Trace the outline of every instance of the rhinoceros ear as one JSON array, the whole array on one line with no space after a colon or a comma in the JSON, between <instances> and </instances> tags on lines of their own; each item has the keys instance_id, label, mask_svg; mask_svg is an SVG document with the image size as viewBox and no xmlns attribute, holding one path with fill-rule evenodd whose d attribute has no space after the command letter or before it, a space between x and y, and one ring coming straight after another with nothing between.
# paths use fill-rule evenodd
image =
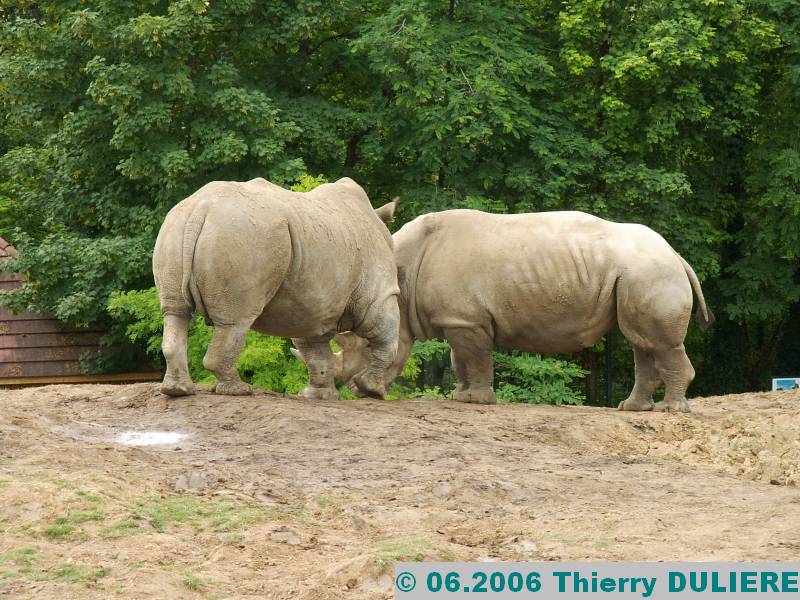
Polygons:
<instances>
[{"instance_id":1,"label":"rhinoceros ear","mask_svg":"<svg viewBox=\"0 0 800 600\"><path fill-rule=\"evenodd\" d=\"M383 222L388 224L393 221L394 215L397 205L400 201L400 197L398 196L388 203L375 210L375 211L378 216Z\"/></svg>"},{"instance_id":2,"label":"rhinoceros ear","mask_svg":"<svg viewBox=\"0 0 800 600\"><path fill-rule=\"evenodd\" d=\"M343 350L347 351L351 351L357 348L358 344L358 336L351 332L345 332L343 333L337 333L333 338L337 345Z\"/></svg>"}]
</instances>

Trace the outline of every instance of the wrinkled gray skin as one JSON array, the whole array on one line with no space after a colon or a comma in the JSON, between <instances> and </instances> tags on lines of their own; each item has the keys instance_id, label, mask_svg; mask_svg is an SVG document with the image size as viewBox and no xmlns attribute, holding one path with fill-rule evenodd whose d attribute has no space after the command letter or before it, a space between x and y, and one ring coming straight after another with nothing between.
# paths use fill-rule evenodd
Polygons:
<instances>
[{"instance_id":1,"label":"wrinkled gray skin","mask_svg":"<svg viewBox=\"0 0 800 600\"><path fill-rule=\"evenodd\" d=\"M692 307L692 289L698 297L697 319L704 329L713 319L694 271L661 236L643 225L612 223L581 212L557 212L511 215L497 215L469 210L454 210L424 215L407 224L393 236L400 288L401 327L398 354L387 373L389 382L399 374L410 353L413 339L446 338L452 347L451 360L459 384L453 393L453 400L477 403L494 403L492 349L497 346L545 354L574 352L591 346L617 325L635 349L635 384L629 397L618 406L623 410L689 411L685 393L695 373L683 346ZM346 380L366 364L368 342L351 333L335 337L344 352L335 358L338 378ZM664 401L654 405L652 394L661 381L667 385Z\"/></svg>"},{"instance_id":2,"label":"wrinkled gray skin","mask_svg":"<svg viewBox=\"0 0 800 600\"><path fill-rule=\"evenodd\" d=\"M160 229L153 256L153 269L164 318L163 352L168 366L161 391L175 397L195 393L187 366L187 332L192 311L200 312L215 330L203 363L217 377L216 393L235 395L250 394L251 387L240 380L235 365L249 329L272 335L290 337L307 361L310 382L300 395L322 399L337 398L329 340L339 331L352 331L369 342L368 357L359 373L351 373L351 384L367 396L384 397L387 368L396 354L399 318L396 275L390 234L384 223L392 219L396 200L374 211L364 190L348 177L305 193L292 192L258 178L247 182L211 182L172 208Z\"/></svg>"}]
</instances>

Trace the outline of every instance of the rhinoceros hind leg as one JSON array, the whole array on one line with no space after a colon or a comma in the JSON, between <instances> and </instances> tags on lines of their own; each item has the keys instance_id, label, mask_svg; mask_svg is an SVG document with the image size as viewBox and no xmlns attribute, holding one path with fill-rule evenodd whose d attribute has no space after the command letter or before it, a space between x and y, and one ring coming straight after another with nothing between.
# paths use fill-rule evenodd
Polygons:
<instances>
[{"instance_id":1,"label":"rhinoceros hind leg","mask_svg":"<svg viewBox=\"0 0 800 600\"><path fill-rule=\"evenodd\" d=\"M452 348L451 355L451 361L458 381L458 385L451 395L454 401L483 404L496 404L497 400L493 390L493 340L487 333L479 329L458 328L445 330L445 336Z\"/></svg>"},{"instance_id":2,"label":"rhinoceros hind leg","mask_svg":"<svg viewBox=\"0 0 800 600\"><path fill-rule=\"evenodd\" d=\"M691 412L685 396L687 388L693 379L695 372L682 344L678 346L655 353L655 364L666 387L664 400L655 405L655 410L663 412Z\"/></svg>"},{"instance_id":3,"label":"rhinoceros hind leg","mask_svg":"<svg viewBox=\"0 0 800 600\"><path fill-rule=\"evenodd\" d=\"M636 384L633 391L638 393L637 402L643 403L653 381L663 381L666 389L663 402L657 404L652 408L659 411L688 411L688 405L685 399L686 390L694 377L694 372L683 345L692 308L692 291L682 264L671 254L662 258L636 263L619 280L617 286L617 316L620 329L635 348L645 348L652 359L652 366L641 367L640 353L636 352ZM639 377L642 370L648 374L644 377ZM653 369L657 374L657 380L652 373Z\"/></svg>"},{"instance_id":4,"label":"rhinoceros hind leg","mask_svg":"<svg viewBox=\"0 0 800 600\"><path fill-rule=\"evenodd\" d=\"M381 302L372 303L360 325L353 332L369 341L370 362L366 369L355 375L352 382L360 394L379 399L385 398L388 373L398 351L399 337L399 310L396 297L392 296Z\"/></svg>"},{"instance_id":5,"label":"rhinoceros hind leg","mask_svg":"<svg viewBox=\"0 0 800 600\"><path fill-rule=\"evenodd\" d=\"M340 398L338 391L335 386L334 377L334 358L329 343L329 338L309 339L292 338L293 344L303 356L308 370L309 378L309 383L298 395L302 397L317 400L336 400Z\"/></svg>"},{"instance_id":6,"label":"rhinoceros hind leg","mask_svg":"<svg viewBox=\"0 0 800 600\"><path fill-rule=\"evenodd\" d=\"M635 368L635 381L634 386L628 398L618 405L618 410L639 411L648 411L653 409L654 405L652 395L660 381L655 365L653 355L645 350L641 348L634 346Z\"/></svg>"},{"instance_id":7,"label":"rhinoceros hind leg","mask_svg":"<svg viewBox=\"0 0 800 600\"><path fill-rule=\"evenodd\" d=\"M176 397L180 396L191 395L195 393L195 387L189 374L187 356L187 339L189 323L189 314L165 314L164 319L164 331L162 345L162 351L165 357L167 365L167 370L160 389L163 394Z\"/></svg>"},{"instance_id":8,"label":"rhinoceros hind leg","mask_svg":"<svg viewBox=\"0 0 800 600\"><path fill-rule=\"evenodd\" d=\"M204 366L213 373L218 380L214 388L214 393L226 395L247 395L253 392L251 386L240 379L236 366L236 362L244 344L245 337L250 327L252 320L231 325L215 325L212 339L203 361Z\"/></svg>"}]
</instances>

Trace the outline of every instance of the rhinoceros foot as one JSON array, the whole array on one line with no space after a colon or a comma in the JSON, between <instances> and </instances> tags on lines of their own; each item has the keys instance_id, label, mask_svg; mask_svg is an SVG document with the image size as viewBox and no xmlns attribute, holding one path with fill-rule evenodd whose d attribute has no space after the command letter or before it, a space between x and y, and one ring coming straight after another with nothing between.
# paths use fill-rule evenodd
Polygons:
<instances>
[{"instance_id":1,"label":"rhinoceros foot","mask_svg":"<svg viewBox=\"0 0 800 600\"><path fill-rule=\"evenodd\" d=\"M497 402L495 394L491 388L487 388L485 389L477 389L457 390L453 392L452 399L459 402L481 404L496 404Z\"/></svg>"},{"instance_id":2,"label":"rhinoceros foot","mask_svg":"<svg viewBox=\"0 0 800 600\"><path fill-rule=\"evenodd\" d=\"M332 387L316 387L308 384L299 394L300 397L315 400L339 400L340 396L338 390Z\"/></svg>"},{"instance_id":3,"label":"rhinoceros foot","mask_svg":"<svg viewBox=\"0 0 800 600\"><path fill-rule=\"evenodd\" d=\"M175 379L169 379L165 378L160 388L161 393L170 396L177 397L196 394L196 389L194 385L191 381L182 381Z\"/></svg>"},{"instance_id":4,"label":"rhinoceros foot","mask_svg":"<svg viewBox=\"0 0 800 600\"><path fill-rule=\"evenodd\" d=\"M690 406L685 398L678 401L666 401L657 402L654 407L654 411L665 412L679 412L686 413L690 412Z\"/></svg>"},{"instance_id":5,"label":"rhinoceros foot","mask_svg":"<svg viewBox=\"0 0 800 600\"><path fill-rule=\"evenodd\" d=\"M252 394L252 387L247 383L240 381L230 381L226 382L220 381L215 384L213 391L217 394L223 395L242 396Z\"/></svg>"},{"instance_id":6,"label":"rhinoceros foot","mask_svg":"<svg viewBox=\"0 0 800 600\"><path fill-rule=\"evenodd\" d=\"M648 411L653 410L654 406L652 400L642 400L630 397L618 404L618 410L629 411Z\"/></svg>"}]
</instances>

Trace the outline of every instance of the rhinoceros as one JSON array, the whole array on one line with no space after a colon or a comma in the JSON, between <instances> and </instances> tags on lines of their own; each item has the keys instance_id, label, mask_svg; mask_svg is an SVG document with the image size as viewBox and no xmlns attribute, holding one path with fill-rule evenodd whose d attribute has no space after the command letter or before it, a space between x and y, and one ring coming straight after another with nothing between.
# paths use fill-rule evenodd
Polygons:
<instances>
[{"instance_id":1,"label":"rhinoceros","mask_svg":"<svg viewBox=\"0 0 800 600\"><path fill-rule=\"evenodd\" d=\"M399 318L397 296L399 292L392 249L392 237L384 223L392 218L397 199L374 211L364 190L348 177L304 193L292 192L260 178L245 182L211 182L175 206L166 217L158 235L153 258L153 270L164 319L163 352L168 366L160 391L171 396L189 395L195 391L187 366L187 331L192 313L197 310L215 330L202 364L216 376L215 393L237 395L250 394L252 388L240 379L235 366L248 330L291 338L307 359L309 383L300 395L319 399L338 398L333 377L333 356L328 342L338 331L351 331L369 341L369 357L362 370L351 378L361 394L384 397L385 372L396 354Z\"/></svg>"},{"instance_id":2,"label":"rhinoceros","mask_svg":"<svg viewBox=\"0 0 800 600\"><path fill-rule=\"evenodd\" d=\"M683 344L691 314L694 290L698 300L697 319L703 330L713 321L694 270L659 234L643 225L611 222L577 211L500 215L471 210L453 210L423 215L405 225L393 236L399 283L401 322L398 354L387 372L389 382L399 374L408 358L414 339L444 338L452 345L451 360L458 384L451 397L457 401L494 404L492 351L495 346L545 354L569 353L590 347L617 324L634 347L636 385L618 408L628 410L689 411L685 393L695 374ZM369 343L352 332L335 336L343 351L335 356L336 377L345 382L367 364ZM655 405L651 396L661 381L666 387L664 400Z\"/></svg>"}]
</instances>

